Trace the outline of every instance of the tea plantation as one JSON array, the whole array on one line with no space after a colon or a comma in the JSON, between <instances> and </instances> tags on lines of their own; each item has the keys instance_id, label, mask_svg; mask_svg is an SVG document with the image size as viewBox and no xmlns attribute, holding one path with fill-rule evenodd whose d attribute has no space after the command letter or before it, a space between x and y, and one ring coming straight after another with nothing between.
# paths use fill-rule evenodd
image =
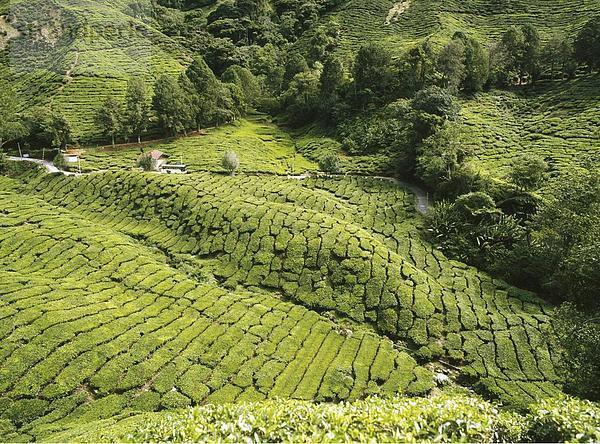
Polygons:
<instances>
[{"instance_id":1,"label":"tea plantation","mask_svg":"<svg viewBox=\"0 0 600 444\"><path fill-rule=\"evenodd\" d=\"M462 115L466 139L473 149L476 159L482 168L498 172L508 165L514 157L524 152L533 153L546 159L552 170L557 171L573 165L581 165L597 154L600 147L600 111L598 104L600 97L600 78L596 75L576 79L570 82L544 82L531 88L512 91L495 91L480 94L468 101L464 101Z\"/></svg>"},{"instance_id":2,"label":"tea plantation","mask_svg":"<svg viewBox=\"0 0 600 444\"><path fill-rule=\"evenodd\" d=\"M0 302L3 322L0 369L1 417L9 435L42 437L53 430L130 411L164 409L209 402L250 401L273 397L325 400L353 400L371 393L425 393L434 387L430 365L461 369L456 380L507 404L523 407L536 400L560 394L556 365L560 357L553 340L549 316L553 308L527 292L509 286L463 264L449 260L418 237L413 198L391 182L353 178L296 180L242 176L233 177L204 173L181 177L126 172L90 174L80 178L32 173L22 186L8 179L2 181Z\"/></svg>"},{"instance_id":3,"label":"tea plantation","mask_svg":"<svg viewBox=\"0 0 600 444\"><path fill-rule=\"evenodd\" d=\"M3 180L0 221L2 342L0 354L0 428L2 440L40 439L52 431L130 411L149 411L209 402L254 401L270 397L329 400L354 399L370 393L426 393L433 385L431 372L420 366L407 352L397 350L392 342L359 325L350 330L302 306L283 301L277 294L239 289L226 291L196 275L187 274L180 261L175 266L173 256L148 247L126 234L125 226L136 220L115 214L111 222L85 218L77 213L10 190ZM170 228L155 224L153 230L170 236Z\"/></svg>"},{"instance_id":4,"label":"tea plantation","mask_svg":"<svg viewBox=\"0 0 600 444\"><path fill-rule=\"evenodd\" d=\"M373 397L364 401L336 404L318 404L302 401L272 401L198 407L169 413L125 415L50 436L51 441L104 442L164 441L173 442L206 441L239 442L246 440L276 442L478 442L592 442L600 439L600 408L589 402L570 399L549 400L530 406L525 416L512 412L499 411L497 407L476 397L453 393L427 398L414 399L402 398L382 399Z\"/></svg>"}]
</instances>

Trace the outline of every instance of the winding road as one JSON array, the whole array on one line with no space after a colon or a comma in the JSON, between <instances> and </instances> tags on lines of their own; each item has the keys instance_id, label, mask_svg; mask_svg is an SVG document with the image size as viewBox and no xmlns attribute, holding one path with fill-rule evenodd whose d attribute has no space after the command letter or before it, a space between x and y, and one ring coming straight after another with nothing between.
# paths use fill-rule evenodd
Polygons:
<instances>
[{"instance_id":1,"label":"winding road","mask_svg":"<svg viewBox=\"0 0 600 444\"><path fill-rule=\"evenodd\" d=\"M403 188L408 190L414 194L416 198L416 208L419 213L424 214L428 211L431 206L428 193L418 185L400 180L392 177L382 176L339 175L333 175L337 177L370 177L374 179L392 182ZM7 159L13 161L23 161L35 163L44 167L50 173L61 173L67 175L77 176L85 173L75 173L61 170L55 166L52 162L40 159L20 157L8 156ZM289 179L301 180L313 177L315 175L308 173L300 175L291 175L285 176Z\"/></svg>"},{"instance_id":2,"label":"winding road","mask_svg":"<svg viewBox=\"0 0 600 444\"><path fill-rule=\"evenodd\" d=\"M412 183L406 182L392 177L384 176L372 176L344 174L335 174L329 176L338 177L354 177L363 178L368 177L379 180L391 182L403 188L408 190L414 194L416 198L416 208L419 213L424 214L432 207L429 197L429 193L417 185ZM285 176L289 179L302 180L316 176L310 173L305 173L300 175L291 175Z\"/></svg>"}]
</instances>

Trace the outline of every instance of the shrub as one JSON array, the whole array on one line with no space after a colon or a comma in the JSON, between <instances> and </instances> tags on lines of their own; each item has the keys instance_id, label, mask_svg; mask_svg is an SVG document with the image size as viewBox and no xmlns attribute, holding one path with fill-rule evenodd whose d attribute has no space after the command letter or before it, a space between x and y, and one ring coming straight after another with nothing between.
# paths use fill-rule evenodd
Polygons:
<instances>
[{"instance_id":1,"label":"shrub","mask_svg":"<svg viewBox=\"0 0 600 444\"><path fill-rule=\"evenodd\" d=\"M224 155L222 162L222 166L229 174L233 176L238 169L240 165L239 159L237 155L234 151L227 151Z\"/></svg>"},{"instance_id":2,"label":"shrub","mask_svg":"<svg viewBox=\"0 0 600 444\"><path fill-rule=\"evenodd\" d=\"M263 402L221 405L209 405L166 414L143 415L124 420L106 428L97 429L79 436L58 435L54 437L61 441L108 441L181 442L200 441L245 442L400 442L408 441L459 442L502 442L522 440L522 420L516 414L500 412L491 404L477 398L458 395L443 395L433 398L406 398L382 399L374 397L353 403L329 404L316 404L312 402L269 400Z\"/></svg>"},{"instance_id":3,"label":"shrub","mask_svg":"<svg viewBox=\"0 0 600 444\"><path fill-rule=\"evenodd\" d=\"M155 159L149 154L142 154L138 159L136 163L136 166L141 168L145 171L156 171L157 167L157 164Z\"/></svg>"},{"instance_id":4,"label":"shrub","mask_svg":"<svg viewBox=\"0 0 600 444\"><path fill-rule=\"evenodd\" d=\"M508 176L511 182L515 184L520 189L524 191L534 190L540 187L546 178L546 172L548 169L548 164L541 157L533 155L523 155L518 157L513 161L511 169Z\"/></svg>"},{"instance_id":5,"label":"shrub","mask_svg":"<svg viewBox=\"0 0 600 444\"><path fill-rule=\"evenodd\" d=\"M4 174L6 172L7 168L7 162L6 155L2 152L0 152L0 174Z\"/></svg>"},{"instance_id":6,"label":"shrub","mask_svg":"<svg viewBox=\"0 0 600 444\"><path fill-rule=\"evenodd\" d=\"M537 404L530 406L531 413L528 419L528 438L533 442L600 442L600 407L590 402L564 397L544 400Z\"/></svg>"},{"instance_id":7,"label":"shrub","mask_svg":"<svg viewBox=\"0 0 600 444\"><path fill-rule=\"evenodd\" d=\"M66 170L67 168L67 164L63 154L59 152L55 157L54 156L53 162L56 168L60 170Z\"/></svg>"},{"instance_id":8,"label":"shrub","mask_svg":"<svg viewBox=\"0 0 600 444\"><path fill-rule=\"evenodd\" d=\"M319 168L324 172L330 174L336 174L340 172L340 160L338 155L334 153L329 153L324 155L319 162Z\"/></svg>"}]
</instances>

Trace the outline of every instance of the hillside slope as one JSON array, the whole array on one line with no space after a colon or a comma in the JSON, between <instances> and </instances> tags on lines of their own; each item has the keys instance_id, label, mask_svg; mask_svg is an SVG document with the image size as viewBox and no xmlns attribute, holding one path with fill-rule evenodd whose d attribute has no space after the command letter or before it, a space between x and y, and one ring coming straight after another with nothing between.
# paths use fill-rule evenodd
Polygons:
<instances>
[{"instance_id":1,"label":"hillside slope","mask_svg":"<svg viewBox=\"0 0 600 444\"><path fill-rule=\"evenodd\" d=\"M133 76L140 77L150 82L160 74L181 72L188 59L186 52L178 45L158 31L150 17L151 1L144 0L133 3L122 0L42 0L24 1L4 0L0 6L0 19L6 28L14 30L11 39L0 39L0 76L11 81L22 94L27 104L50 104L66 116L77 138L87 140L99 136L93 120L95 111L109 95L120 98L124 96L127 81Z\"/></svg>"},{"instance_id":2,"label":"hillside slope","mask_svg":"<svg viewBox=\"0 0 600 444\"><path fill-rule=\"evenodd\" d=\"M93 141L100 136L93 124L94 113L108 95L123 97L126 81L132 76L142 77L150 83L161 73L177 74L187 65L190 56L179 41L161 33L152 17L151 0L143 0L133 3L123 0L35 0L26 2L19 0L1 0L0 8L0 77L10 79L22 93L27 104L49 104L65 114L72 126L76 137L85 142ZM461 30L485 42L497 37L510 25L528 23L536 25L545 40L557 33L573 34L591 14L600 13L600 6L596 0L562 1L537 1L514 0L509 2L422 0L378 0L366 2L362 0L347 0L320 20L321 24L332 18L340 24L342 52L349 53L367 40L385 41L395 51L426 38L439 42L447 40L456 31ZM313 26L300 41L301 46L312 34Z\"/></svg>"},{"instance_id":3,"label":"hillside slope","mask_svg":"<svg viewBox=\"0 0 600 444\"><path fill-rule=\"evenodd\" d=\"M370 393L423 393L432 387L431 373L415 362L444 367L449 362L461 368L456 380L488 395L519 406L559 393L560 380L555 369L560 359L549 322L552 307L531 295L448 259L418 238L412 197L393 184L367 179L294 180L254 177L226 177L207 173L181 177L134 173L98 173L76 178L59 175L34 175L23 189L3 192L0 247L3 284L0 300L5 327L0 365L3 418L22 432L37 436L75 424L105 417L130 409L153 410L203 402L218 402L278 396L322 400L355 399ZM382 340L381 333L395 341Z\"/></svg>"},{"instance_id":4,"label":"hillside slope","mask_svg":"<svg viewBox=\"0 0 600 444\"><path fill-rule=\"evenodd\" d=\"M0 355L0 441L40 439L49 432L127 412L175 408L198 403L260 400L269 397L330 400L355 399L369 393L423 393L432 387L431 373L420 366L407 353L396 350L390 341L359 327L352 332L304 307L280 300L276 294L244 290L226 291L204 281L193 258L162 253L125 234L126 218L115 213L111 224L96 222L73 212L6 189L13 186L2 180L0 230L0 317L2 321ZM168 234L170 230L154 225L151 232Z\"/></svg>"}]
</instances>

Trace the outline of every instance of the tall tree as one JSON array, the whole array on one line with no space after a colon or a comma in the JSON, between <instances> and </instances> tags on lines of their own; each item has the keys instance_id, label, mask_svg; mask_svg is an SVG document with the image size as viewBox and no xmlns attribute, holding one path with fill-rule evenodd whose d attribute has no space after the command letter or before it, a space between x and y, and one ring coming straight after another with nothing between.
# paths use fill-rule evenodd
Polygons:
<instances>
[{"instance_id":1,"label":"tall tree","mask_svg":"<svg viewBox=\"0 0 600 444\"><path fill-rule=\"evenodd\" d=\"M465 91L471 93L482 91L489 79L490 71L490 56L488 50L481 45L478 41L473 38L465 37L463 40L465 47L465 57L466 73L463 86Z\"/></svg>"},{"instance_id":2,"label":"tall tree","mask_svg":"<svg viewBox=\"0 0 600 444\"><path fill-rule=\"evenodd\" d=\"M545 68L550 70L550 77L554 80L556 72L564 76L572 77L576 68L576 62L574 61L573 48L571 42L563 35L554 35L544 46L540 54L541 62L545 67Z\"/></svg>"},{"instance_id":3,"label":"tall tree","mask_svg":"<svg viewBox=\"0 0 600 444\"><path fill-rule=\"evenodd\" d=\"M65 149L72 140L72 130L70 124L62 113L53 110L51 113L49 124L47 131L50 133L53 147L58 148Z\"/></svg>"},{"instance_id":4,"label":"tall tree","mask_svg":"<svg viewBox=\"0 0 600 444\"><path fill-rule=\"evenodd\" d=\"M220 82L206 63L202 57L197 57L188 68L185 74L190 83L183 80L194 97L189 97L188 101L191 105L191 114L196 125L199 128L204 125L214 122L217 118L218 113L217 106L217 102L220 95L226 94Z\"/></svg>"},{"instance_id":5,"label":"tall tree","mask_svg":"<svg viewBox=\"0 0 600 444\"><path fill-rule=\"evenodd\" d=\"M595 16L588 21L580 31L575 39L574 45L576 58L581 63L586 64L591 72L596 68L600 68L600 16Z\"/></svg>"},{"instance_id":6,"label":"tall tree","mask_svg":"<svg viewBox=\"0 0 600 444\"><path fill-rule=\"evenodd\" d=\"M122 133L123 127L123 113L121 104L113 97L109 96L104 102L97 112L96 117L96 121L105 136L109 137L113 146L114 146L116 137Z\"/></svg>"},{"instance_id":7,"label":"tall tree","mask_svg":"<svg viewBox=\"0 0 600 444\"><path fill-rule=\"evenodd\" d=\"M325 61L320 78L320 85L322 97L326 101L336 101L340 89L344 81L344 67L340 58L336 56L330 56Z\"/></svg>"},{"instance_id":8,"label":"tall tree","mask_svg":"<svg viewBox=\"0 0 600 444\"><path fill-rule=\"evenodd\" d=\"M521 71L528 76L531 83L534 83L539 78L540 72L540 57L541 41L537 30L532 24L527 24L522 27L523 41L523 58L521 61Z\"/></svg>"},{"instance_id":9,"label":"tall tree","mask_svg":"<svg viewBox=\"0 0 600 444\"><path fill-rule=\"evenodd\" d=\"M443 86L453 91L457 91L463 83L466 77L466 56L465 45L461 39L453 39L443 48L439 55L437 60L438 70L442 75L442 80Z\"/></svg>"},{"instance_id":10,"label":"tall tree","mask_svg":"<svg viewBox=\"0 0 600 444\"><path fill-rule=\"evenodd\" d=\"M8 82L0 82L0 151L7 144L25 136L27 132L26 128L19 113L20 109L20 105L14 90Z\"/></svg>"},{"instance_id":11,"label":"tall tree","mask_svg":"<svg viewBox=\"0 0 600 444\"><path fill-rule=\"evenodd\" d=\"M143 133L147 129L149 118L149 105L145 83L140 78L131 78L128 83L126 97L125 101L126 105L125 110L125 124L128 135L136 135L138 143L141 143L141 137Z\"/></svg>"},{"instance_id":12,"label":"tall tree","mask_svg":"<svg viewBox=\"0 0 600 444\"><path fill-rule=\"evenodd\" d=\"M27 128L27 134L26 141L31 145L38 148L42 147L65 148L72 138L70 125L64 116L59 112L46 107L34 107L24 115L24 122Z\"/></svg>"},{"instance_id":13,"label":"tall tree","mask_svg":"<svg viewBox=\"0 0 600 444\"><path fill-rule=\"evenodd\" d=\"M157 79L154 90L153 105L155 111L158 118L159 125L165 133L174 136L180 132L185 131L190 120L190 110L182 89L177 81L169 75L164 74Z\"/></svg>"},{"instance_id":14,"label":"tall tree","mask_svg":"<svg viewBox=\"0 0 600 444\"><path fill-rule=\"evenodd\" d=\"M354 64L353 74L354 78L355 98L358 105L364 107L370 103L382 101L388 94L392 76L391 73L391 53L381 44L372 42L362 46L358 51Z\"/></svg>"}]
</instances>

